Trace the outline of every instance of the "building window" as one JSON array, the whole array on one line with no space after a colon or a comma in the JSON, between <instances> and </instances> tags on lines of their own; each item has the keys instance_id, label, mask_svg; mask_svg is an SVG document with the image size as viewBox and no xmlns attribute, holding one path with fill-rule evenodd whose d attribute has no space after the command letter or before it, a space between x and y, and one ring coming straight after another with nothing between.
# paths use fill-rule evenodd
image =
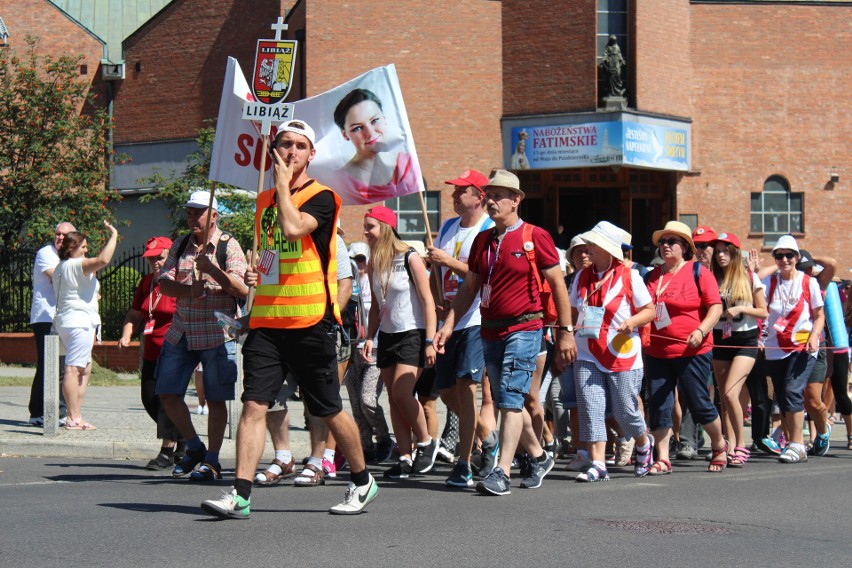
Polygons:
<instances>
[{"instance_id":1,"label":"building window","mask_svg":"<svg viewBox=\"0 0 852 568\"><path fill-rule=\"evenodd\" d=\"M422 242L426 234L425 224L419 196L415 193L385 201L386 206L395 211L398 218L398 232L403 240L416 240ZM430 227L433 233L438 231L440 220L440 191L427 191L424 195Z\"/></svg>"},{"instance_id":2,"label":"building window","mask_svg":"<svg viewBox=\"0 0 852 568\"><path fill-rule=\"evenodd\" d=\"M0 18L0 47L4 47L8 46L8 41L9 33L7 28L1 16Z\"/></svg>"},{"instance_id":3,"label":"building window","mask_svg":"<svg viewBox=\"0 0 852 568\"><path fill-rule=\"evenodd\" d=\"M781 235L788 234L804 234L804 193L791 192L788 181L780 176L771 176L765 181L762 192L751 193L751 218L750 229L751 233L763 233L763 246L773 246Z\"/></svg>"}]
</instances>

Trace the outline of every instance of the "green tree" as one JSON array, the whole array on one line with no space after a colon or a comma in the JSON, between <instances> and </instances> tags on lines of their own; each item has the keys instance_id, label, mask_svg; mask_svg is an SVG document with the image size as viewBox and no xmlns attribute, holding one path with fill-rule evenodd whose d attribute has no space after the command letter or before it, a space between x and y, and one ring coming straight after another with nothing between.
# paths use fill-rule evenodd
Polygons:
<instances>
[{"instance_id":1,"label":"green tree","mask_svg":"<svg viewBox=\"0 0 852 568\"><path fill-rule=\"evenodd\" d=\"M109 116L90 91L90 85L79 78L79 58L43 56L36 53L37 39L28 35L26 53L23 57L6 50L0 51L0 246L7 250L37 247L50 240L55 224L67 220L89 235L90 250L98 251L104 241L103 219L115 219L107 204L110 199L118 199L118 195L110 192L107 183L110 159Z\"/></svg>"},{"instance_id":2,"label":"green tree","mask_svg":"<svg viewBox=\"0 0 852 568\"><path fill-rule=\"evenodd\" d=\"M168 176L156 170L152 176L139 181L157 188L159 192L142 196L139 200L144 203L153 199L164 199L171 213L170 219L175 235L185 234L187 230L186 221L181 205L185 203L192 191L201 190L209 190L215 186L215 194L219 207L219 227L235 236L244 250L250 250L254 236L255 197L244 190L210 181L208 177L215 134L215 128L207 126L198 130L196 141L199 149L186 157L184 171L180 174L173 172Z\"/></svg>"}]
</instances>

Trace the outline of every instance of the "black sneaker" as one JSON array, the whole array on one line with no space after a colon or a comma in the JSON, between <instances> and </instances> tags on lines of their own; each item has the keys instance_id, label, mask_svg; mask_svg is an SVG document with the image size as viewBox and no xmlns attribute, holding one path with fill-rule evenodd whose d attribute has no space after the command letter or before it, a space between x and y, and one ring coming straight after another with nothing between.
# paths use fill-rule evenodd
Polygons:
<instances>
[{"instance_id":1,"label":"black sneaker","mask_svg":"<svg viewBox=\"0 0 852 568\"><path fill-rule=\"evenodd\" d=\"M187 450L183 459L173 468L172 476L177 478L185 476L192 472L195 468L197 466L203 462L207 452L206 446L202 446L201 450L195 451Z\"/></svg>"},{"instance_id":2,"label":"black sneaker","mask_svg":"<svg viewBox=\"0 0 852 568\"><path fill-rule=\"evenodd\" d=\"M483 478L487 477L495 467L497 462L497 458L499 453L499 441L492 445L485 442L482 443L481 451L482 457L481 466L478 473Z\"/></svg>"},{"instance_id":3,"label":"black sneaker","mask_svg":"<svg viewBox=\"0 0 852 568\"><path fill-rule=\"evenodd\" d=\"M474 485L472 477L472 473L469 465L463 462L457 462L451 474L446 481L446 485L452 487L459 487L464 488L471 487Z\"/></svg>"},{"instance_id":4,"label":"black sneaker","mask_svg":"<svg viewBox=\"0 0 852 568\"><path fill-rule=\"evenodd\" d=\"M438 450L438 441L433 437L431 441L426 447L417 447L417 454L413 463L413 472L419 474L424 474L430 471L434 465Z\"/></svg>"},{"instance_id":5,"label":"black sneaker","mask_svg":"<svg viewBox=\"0 0 852 568\"><path fill-rule=\"evenodd\" d=\"M495 467L492 472L476 485L476 491L484 495L489 495L500 496L511 494L510 484L510 480L501 468Z\"/></svg>"},{"instance_id":6,"label":"black sneaker","mask_svg":"<svg viewBox=\"0 0 852 568\"><path fill-rule=\"evenodd\" d=\"M388 479L407 479L411 474L413 469L412 464L404 460L400 460L393 466L384 472L383 476Z\"/></svg>"},{"instance_id":7,"label":"black sneaker","mask_svg":"<svg viewBox=\"0 0 852 568\"><path fill-rule=\"evenodd\" d=\"M530 459L530 474L522 480L520 486L523 488L535 489L540 487L544 478L552 469L555 463L554 459L547 454L545 459L541 461Z\"/></svg>"}]
</instances>

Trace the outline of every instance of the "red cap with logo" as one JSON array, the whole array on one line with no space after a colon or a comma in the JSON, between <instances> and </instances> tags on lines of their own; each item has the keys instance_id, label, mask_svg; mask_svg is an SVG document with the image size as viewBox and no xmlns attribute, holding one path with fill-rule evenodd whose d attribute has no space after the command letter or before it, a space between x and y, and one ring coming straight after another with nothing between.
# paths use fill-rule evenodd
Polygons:
<instances>
[{"instance_id":1,"label":"red cap with logo","mask_svg":"<svg viewBox=\"0 0 852 568\"><path fill-rule=\"evenodd\" d=\"M467 170L456 179L445 181L445 184L456 186L465 187L472 186L476 187L479 191L484 193L484 188L488 183L488 178L483 174L475 170Z\"/></svg>"},{"instance_id":2,"label":"red cap with logo","mask_svg":"<svg viewBox=\"0 0 852 568\"><path fill-rule=\"evenodd\" d=\"M717 239L717 235L712 227L706 226L698 226L695 230L692 235L693 242L697 244L702 243L708 243L708 244Z\"/></svg>"},{"instance_id":3,"label":"red cap with logo","mask_svg":"<svg viewBox=\"0 0 852 568\"><path fill-rule=\"evenodd\" d=\"M730 244L734 246L739 249L741 248L741 243L737 236L731 233L721 232L716 238L713 242L722 242Z\"/></svg>"},{"instance_id":4,"label":"red cap with logo","mask_svg":"<svg viewBox=\"0 0 852 568\"><path fill-rule=\"evenodd\" d=\"M152 237L146 242L144 254L141 256L146 257L156 257L161 255L163 251L168 251L171 247L173 243L172 240L167 237Z\"/></svg>"}]
</instances>

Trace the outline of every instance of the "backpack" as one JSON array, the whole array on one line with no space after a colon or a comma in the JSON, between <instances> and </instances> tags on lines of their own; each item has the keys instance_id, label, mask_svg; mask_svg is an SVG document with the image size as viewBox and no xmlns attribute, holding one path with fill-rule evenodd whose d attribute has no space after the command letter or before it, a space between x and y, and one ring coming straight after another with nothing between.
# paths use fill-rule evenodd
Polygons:
<instances>
[{"instance_id":1,"label":"backpack","mask_svg":"<svg viewBox=\"0 0 852 568\"><path fill-rule=\"evenodd\" d=\"M217 243L215 252L218 265L224 272L227 265L227 245L229 240L234 237L230 233L223 231L222 235ZM180 259L188 246L191 235L187 235L181 239L176 252L176 260ZM246 304L246 298L233 298L239 311L242 313Z\"/></svg>"},{"instance_id":2,"label":"backpack","mask_svg":"<svg viewBox=\"0 0 852 568\"><path fill-rule=\"evenodd\" d=\"M341 316L344 333L349 339L351 343L355 343L363 339L366 332L365 317L361 293L360 285L358 281L358 269L354 262L350 260L352 267L353 278L352 293L348 302L341 310Z\"/></svg>"},{"instance_id":3,"label":"backpack","mask_svg":"<svg viewBox=\"0 0 852 568\"><path fill-rule=\"evenodd\" d=\"M544 326L551 326L555 324L558 316L550 285L548 281L542 278L539 270L536 264L536 257L532 239L533 225L525 223L523 229L523 237L524 249L527 258L531 266L536 283L538 287L544 314Z\"/></svg>"}]
</instances>

